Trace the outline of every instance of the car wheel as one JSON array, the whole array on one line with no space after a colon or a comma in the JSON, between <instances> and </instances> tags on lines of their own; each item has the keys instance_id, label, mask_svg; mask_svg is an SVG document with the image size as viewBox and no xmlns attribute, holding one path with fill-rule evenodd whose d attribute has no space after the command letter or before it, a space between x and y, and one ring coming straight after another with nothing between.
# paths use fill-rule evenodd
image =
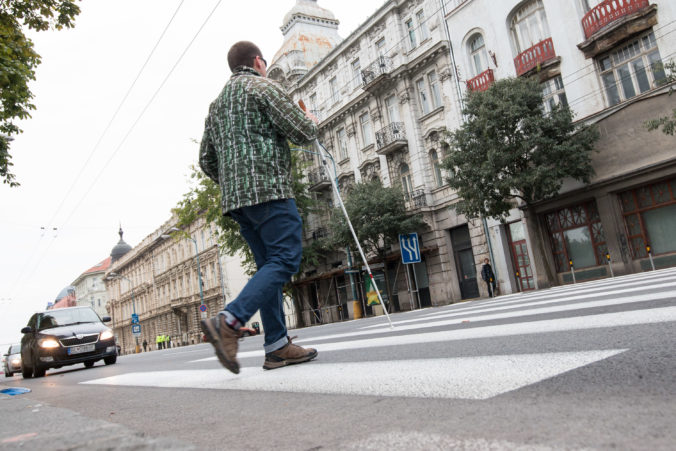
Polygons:
<instances>
[{"instance_id":1,"label":"car wheel","mask_svg":"<svg viewBox=\"0 0 676 451\"><path fill-rule=\"evenodd\" d=\"M22 367L22 376L25 380L26 379L32 378L33 374L33 368L29 367L24 364Z\"/></svg>"},{"instance_id":2,"label":"car wheel","mask_svg":"<svg viewBox=\"0 0 676 451\"><path fill-rule=\"evenodd\" d=\"M95 362L95 361L91 360L93 361L86 361L84 362L84 366L87 368L92 368L94 366Z\"/></svg>"},{"instance_id":3,"label":"car wheel","mask_svg":"<svg viewBox=\"0 0 676 451\"><path fill-rule=\"evenodd\" d=\"M33 377L38 378L42 377L44 376L46 372L46 368L42 367L35 361L33 363Z\"/></svg>"},{"instance_id":4,"label":"car wheel","mask_svg":"<svg viewBox=\"0 0 676 451\"><path fill-rule=\"evenodd\" d=\"M117 356L113 355L114 356L105 357L104 359L104 363L107 365L111 365L116 363L116 360Z\"/></svg>"},{"instance_id":5,"label":"car wheel","mask_svg":"<svg viewBox=\"0 0 676 451\"><path fill-rule=\"evenodd\" d=\"M5 377L12 377L13 375L13 373L11 372L5 372Z\"/></svg>"}]
</instances>

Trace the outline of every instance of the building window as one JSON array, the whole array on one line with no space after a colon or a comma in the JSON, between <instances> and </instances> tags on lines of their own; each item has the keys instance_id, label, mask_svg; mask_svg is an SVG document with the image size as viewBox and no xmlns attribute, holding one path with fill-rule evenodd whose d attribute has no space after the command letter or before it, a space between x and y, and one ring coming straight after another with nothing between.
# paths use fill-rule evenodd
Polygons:
<instances>
[{"instance_id":1,"label":"building window","mask_svg":"<svg viewBox=\"0 0 676 451\"><path fill-rule=\"evenodd\" d=\"M391 95L385 99L385 103L388 116L390 123L400 122L400 118L399 113L397 97L395 95Z\"/></svg>"},{"instance_id":2,"label":"building window","mask_svg":"<svg viewBox=\"0 0 676 451\"><path fill-rule=\"evenodd\" d=\"M377 56L383 56L385 51L385 44L386 42L384 37L380 39L375 43L375 44Z\"/></svg>"},{"instance_id":3,"label":"building window","mask_svg":"<svg viewBox=\"0 0 676 451\"><path fill-rule=\"evenodd\" d=\"M427 24L425 20L424 12L423 10L419 10L416 14L416 18L420 31L420 35L421 41L424 41L430 37L429 32L429 30Z\"/></svg>"},{"instance_id":4,"label":"building window","mask_svg":"<svg viewBox=\"0 0 676 451\"><path fill-rule=\"evenodd\" d=\"M337 140L339 155L339 159L340 161L344 160L348 158L347 139L346 132L344 128L340 128L337 132Z\"/></svg>"},{"instance_id":5,"label":"building window","mask_svg":"<svg viewBox=\"0 0 676 451\"><path fill-rule=\"evenodd\" d=\"M631 247L633 258L637 259L647 257L646 245L650 245L652 254L662 254L676 251L676 241L674 237L676 229L676 178L670 180L657 183L621 193L619 196L629 243Z\"/></svg>"},{"instance_id":6,"label":"building window","mask_svg":"<svg viewBox=\"0 0 676 451\"><path fill-rule=\"evenodd\" d=\"M511 22L511 31L517 49L517 53L521 53L551 36L542 0L534 0L529 2L516 11Z\"/></svg>"},{"instance_id":7,"label":"building window","mask_svg":"<svg viewBox=\"0 0 676 451\"><path fill-rule=\"evenodd\" d=\"M358 89L361 85L361 72L360 61L357 57L357 59L353 61L351 65L352 67L352 85L353 89Z\"/></svg>"},{"instance_id":8,"label":"building window","mask_svg":"<svg viewBox=\"0 0 676 451\"><path fill-rule=\"evenodd\" d=\"M468 48L473 71L476 77L488 69L488 58L483 36L478 33L471 37L468 43Z\"/></svg>"},{"instance_id":9,"label":"building window","mask_svg":"<svg viewBox=\"0 0 676 451\"><path fill-rule=\"evenodd\" d=\"M430 159L434 175L435 183L437 187L442 187L444 184L441 167L441 162L437 153L435 149L430 152Z\"/></svg>"},{"instance_id":10,"label":"building window","mask_svg":"<svg viewBox=\"0 0 676 451\"><path fill-rule=\"evenodd\" d=\"M373 133L369 114L368 112L359 116L360 126L364 144L364 148L372 144L373 144Z\"/></svg>"},{"instance_id":11,"label":"building window","mask_svg":"<svg viewBox=\"0 0 676 451\"><path fill-rule=\"evenodd\" d=\"M442 106L440 87L438 79L436 72L433 71L428 74L428 81L430 89L431 95L432 104L433 108L437 108Z\"/></svg>"},{"instance_id":12,"label":"building window","mask_svg":"<svg viewBox=\"0 0 676 451\"><path fill-rule=\"evenodd\" d=\"M330 94L332 102L336 103L340 100L340 96L338 87L337 83L337 79L334 75L329 81Z\"/></svg>"},{"instance_id":13,"label":"building window","mask_svg":"<svg viewBox=\"0 0 676 451\"><path fill-rule=\"evenodd\" d=\"M403 162L400 166L400 180L402 185L402 189L407 200L409 199L412 192L412 184L410 172L408 165Z\"/></svg>"},{"instance_id":14,"label":"building window","mask_svg":"<svg viewBox=\"0 0 676 451\"><path fill-rule=\"evenodd\" d=\"M424 115L430 112L430 105L425 85L424 79L419 79L416 83L417 88L421 104L422 113Z\"/></svg>"},{"instance_id":15,"label":"building window","mask_svg":"<svg viewBox=\"0 0 676 451\"><path fill-rule=\"evenodd\" d=\"M414 24L412 19L409 19L409 20L405 22L407 30L409 40L410 48L413 49L417 46L417 42L415 34L415 29Z\"/></svg>"},{"instance_id":16,"label":"building window","mask_svg":"<svg viewBox=\"0 0 676 451\"><path fill-rule=\"evenodd\" d=\"M600 265L604 263L607 250L605 235L595 201L566 208L550 213L545 216L550 236L557 273L570 271L569 260L576 269Z\"/></svg>"},{"instance_id":17,"label":"building window","mask_svg":"<svg viewBox=\"0 0 676 451\"><path fill-rule=\"evenodd\" d=\"M665 79L665 73L662 67L662 63L654 33L650 31L648 34L633 40L597 59L609 107L629 99L658 85L661 80Z\"/></svg>"},{"instance_id":18,"label":"building window","mask_svg":"<svg viewBox=\"0 0 676 451\"><path fill-rule=\"evenodd\" d=\"M567 106L568 104L562 79L560 75L541 83L545 112L549 113L557 105Z\"/></svg>"}]
</instances>

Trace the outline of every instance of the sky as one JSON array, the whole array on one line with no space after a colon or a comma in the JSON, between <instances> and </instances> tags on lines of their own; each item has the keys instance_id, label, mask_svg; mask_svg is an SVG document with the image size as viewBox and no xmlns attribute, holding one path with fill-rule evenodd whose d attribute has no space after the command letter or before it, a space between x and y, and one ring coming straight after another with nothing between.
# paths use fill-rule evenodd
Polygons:
<instances>
[{"instance_id":1,"label":"sky","mask_svg":"<svg viewBox=\"0 0 676 451\"><path fill-rule=\"evenodd\" d=\"M173 208L189 188L190 166L197 163L198 145L208 107L230 75L226 60L227 49L240 39L256 42L269 62L282 43L281 20L297 0L262 0L247 2L220 0L82 0L74 29L28 33L43 60L31 85L36 108L30 119L19 122L24 132L11 143L12 170L21 186L16 188L0 184L0 347L21 339L20 331L33 312L41 310L84 271L105 259L119 239L118 230L121 224L125 241L133 247L169 219ZM360 0L358 9L354 1L318 0L318 5L331 10L340 22L339 35L345 38L377 10L386 0ZM147 59L166 28L151 58Z\"/></svg>"}]
</instances>

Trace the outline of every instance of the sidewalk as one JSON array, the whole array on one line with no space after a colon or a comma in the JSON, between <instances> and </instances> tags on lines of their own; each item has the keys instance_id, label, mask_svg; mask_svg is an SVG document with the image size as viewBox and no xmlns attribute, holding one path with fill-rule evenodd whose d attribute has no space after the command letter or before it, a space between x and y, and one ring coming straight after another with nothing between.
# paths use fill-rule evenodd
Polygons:
<instances>
[{"instance_id":1,"label":"sidewalk","mask_svg":"<svg viewBox=\"0 0 676 451\"><path fill-rule=\"evenodd\" d=\"M30 392L22 395L8 396L0 393L0 450L36 449L69 450L195 450L191 444L178 442L174 439L148 437L141 433L115 423L85 417L71 410L48 406L32 398ZM0 389L9 388L0 384Z\"/></svg>"}]
</instances>

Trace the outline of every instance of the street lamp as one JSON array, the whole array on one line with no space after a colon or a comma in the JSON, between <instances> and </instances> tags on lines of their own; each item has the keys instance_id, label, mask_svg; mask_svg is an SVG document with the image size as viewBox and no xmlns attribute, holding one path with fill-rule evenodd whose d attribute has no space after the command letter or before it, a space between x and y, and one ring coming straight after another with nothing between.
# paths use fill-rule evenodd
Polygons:
<instances>
[{"instance_id":1,"label":"street lamp","mask_svg":"<svg viewBox=\"0 0 676 451\"><path fill-rule=\"evenodd\" d=\"M135 303L134 294L134 290L132 282L129 278L118 274L114 272L111 272L106 279L108 280L123 279L127 280L131 288L131 295L133 311L133 317L136 317ZM138 337L139 336L135 336L135 353L140 353L140 347Z\"/></svg>"},{"instance_id":2,"label":"street lamp","mask_svg":"<svg viewBox=\"0 0 676 451\"><path fill-rule=\"evenodd\" d=\"M200 306L201 318L204 319L206 318L206 308L201 306L205 306L204 300L202 278L201 270L200 266L198 245L195 239L188 235L183 235L183 237L193 242L195 246L195 252L197 265L198 277L198 282L200 293L200 298L201 302ZM173 227L166 231L169 232L181 232L181 230L175 227ZM167 233L160 236L165 239L172 237Z\"/></svg>"}]
</instances>

